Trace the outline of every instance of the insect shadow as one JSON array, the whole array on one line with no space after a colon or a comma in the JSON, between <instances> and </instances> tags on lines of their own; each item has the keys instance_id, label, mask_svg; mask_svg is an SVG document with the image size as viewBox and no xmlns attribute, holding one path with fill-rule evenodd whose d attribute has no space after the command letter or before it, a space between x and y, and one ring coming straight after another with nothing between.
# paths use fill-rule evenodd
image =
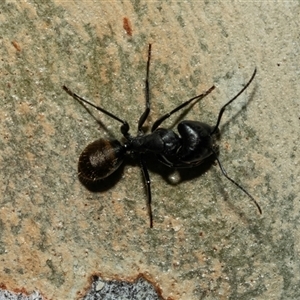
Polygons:
<instances>
[{"instance_id":1,"label":"insect shadow","mask_svg":"<svg viewBox=\"0 0 300 300\"><path fill-rule=\"evenodd\" d=\"M227 106L240 96L248 87L253 80L256 74L256 68L247 83L238 93L221 108L217 120L216 125L212 126L202 122L190 120L184 120L179 122L177 126L178 133L170 129L159 127L162 123L175 113L179 111L191 104L191 106L212 92L215 88L215 86L210 87L207 91L184 102L156 120L151 127L151 132L146 134L143 126L149 115L151 109L150 102L149 76L151 53L151 44L149 44L147 65L146 69L145 90L146 106L144 111L140 117L138 123L137 133L134 137L130 133L129 123L101 107L94 104L78 95L65 86L62 88L72 97L83 104L87 104L120 123L121 123L120 130L123 136L122 142L116 139L107 139L101 138L91 143L84 149L79 158L78 167L78 175L81 182L87 187L92 190L101 182L103 189L109 188L119 180L122 174L120 168L125 158L127 163L131 163L129 157L133 158L132 162L138 162L142 171L144 177L147 194L147 206L150 228L153 227L153 219L151 205L152 199L150 178L146 161L150 156L155 158L155 163L151 164L153 167L158 161L170 169L193 169L206 162L210 163L211 159L217 162L223 175L247 195L256 206L260 214L262 213L260 206L254 198L237 182L228 176L218 157L219 149L217 142L220 134L219 125L223 114ZM109 175L110 181L104 181Z\"/></svg>"}]
</instances>

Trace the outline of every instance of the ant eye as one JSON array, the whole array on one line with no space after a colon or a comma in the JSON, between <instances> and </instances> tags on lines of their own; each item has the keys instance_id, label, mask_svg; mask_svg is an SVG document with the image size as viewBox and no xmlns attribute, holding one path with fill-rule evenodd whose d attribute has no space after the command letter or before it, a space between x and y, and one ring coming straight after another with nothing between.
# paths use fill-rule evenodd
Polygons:
<instances>
[{"instance_id":1,"label":"ant eye","mask_svg":"<svg viewBox=\"0 0 300 300\"><path fill-rule=\"evenodd\" d=\"M124 146L122 146L120 142L116 140L111 140L99 139L88 145L81 154L79 158L78 169L78 174L80 178L86 181L97 181L107 177L111 174L120 166L123 161L125 152Z\"/></svg>"}]
</instances>

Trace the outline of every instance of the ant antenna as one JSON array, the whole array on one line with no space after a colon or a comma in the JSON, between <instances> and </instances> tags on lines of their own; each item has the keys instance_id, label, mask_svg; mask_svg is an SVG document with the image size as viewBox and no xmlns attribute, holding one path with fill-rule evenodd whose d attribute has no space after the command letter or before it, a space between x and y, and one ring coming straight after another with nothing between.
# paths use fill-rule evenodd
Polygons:
<instances>
[{"instance_id":1,"label":"ant antenna","mask_svg":"<svg viewBox=\"0 0 300 300\"><path fill-rule=\"evenodd\" d=\"M256 74L256 68L255 68L253 73L250 79L247 84L243 87L241 91L229 101L222 107L219 113L218 117L217 122L211 134L212 136L218 129L218 127L220 123L221 119L226 107L242 94L247 88L250 84L254 78Z\"/></svg>"},{"instance_id":2,"label":"ant antenna","mask_svg":"<svg viewBox=\"0 0 300 300\"><path fill-rule=\"evenodd\" d=\"M219 166L221 170L223 175L234 184L246 194L252 201L256 206L257 207L260 214L262 214L262 211L259 205L255 199L239 184L230 177L227 174L227 173L223 167L218 157L217 158L217 154L212 148L211 150L215 156L216 159Z\"/></svg>"}]
</instances>

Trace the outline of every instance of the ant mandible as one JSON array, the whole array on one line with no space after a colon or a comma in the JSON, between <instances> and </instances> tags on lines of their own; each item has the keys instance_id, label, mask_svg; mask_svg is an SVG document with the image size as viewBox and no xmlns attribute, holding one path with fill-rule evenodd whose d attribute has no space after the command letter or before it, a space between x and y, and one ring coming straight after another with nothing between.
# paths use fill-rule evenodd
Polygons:
<instances>
[{"instance_id":1,"label":"ant mandible","mask_svg":"<svg viewBox=\"0 0 300 300\"><path fill-rule=\"evenodd\" d=\"M151 205L151 183L145 159L146 153L153 153L161 163L171 168L190 168L195 167L202 163L205 159L213 155L217 162L223 175L245 193L257 207L260 214L262 213L260 206L254 198L238 183L228 176L217 155L218 149L216 142L216 137L219 131L218 127L226 107L230 104L241 94L245 91L255 77L256 69L254 71L250 79L240 92L224 105L221 109L215 126L211 126L203 122L185 120L180 122L177 127L179 135L172 130L159 127L162 123L172 115L188 105L194 100L198 101L206 96L214 90L214 85L205 92L186 101L168 113L156 120L152 126L151 133L145 134L142 128L150 112L149 74L151 53L151 44L149 44L145 84L146 107L138 122L138 132L136 136L132 136L129 132L130 128L128 122L119 118L115 115L81 97L65 86L62 87L70 96L91 106L122 124L120 130L126 141L122 144L117 140L107 139L101 138L88 145L81 154L79 158L78 169L78 173L80 177L88 181L96 182L109 176L119 168L123 161L127 152L135 154L138 160L145 180L147 191L147 206L151 229L153 226L153 221Z\"/></svg>"}]
</instances>

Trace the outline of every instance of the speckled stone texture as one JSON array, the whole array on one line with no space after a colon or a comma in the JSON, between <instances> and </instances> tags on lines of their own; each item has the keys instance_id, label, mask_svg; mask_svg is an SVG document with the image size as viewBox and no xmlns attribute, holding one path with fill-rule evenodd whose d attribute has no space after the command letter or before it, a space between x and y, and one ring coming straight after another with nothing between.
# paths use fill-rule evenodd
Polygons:
<instances>
[{"instance_id":1,"label":"speckled stone texture","mask_svg":"<svg viewBox=\"0 0 300 300\"><path fill-rule=\"evenodd\" d=\"M22 1L7 0L0 3L0 166L0 288L9 291L39 292L44 299L83 299L91 288L93 276L99 275L104 281L115 280L133 282L142 275L159 290L164 299L300 299L300 190L299 186L300 96L299 76L300 72L299 1L173 1ZM224 177L216 164L180 172L173 171L153 160L148 163L152 184L154 228L150 230L146 206L146 194L141 172L136 161L130 157L120 169L93 192L80 183L77 176L78 157L87 144L101 137L121 139L120 124L93 109L87 110L62 90L64 84L74 91L129 122L132 134L136 134L137 122L145 106L144 82L146 73L148 43L152 43L152 59L150 73L151 115L146 125L149 129L158 117L215 84L217 89L189 109L165 122L164 126L176 130L176 123L181 119L199 120L214 125L221 106L239 91L257 67L257 74L251 85L225 112L221 123L220 158L226 171L256 198L263 211L262 216L247 196Z\"/></svg>"},{"instance_id":2,"label":"speckled stone texture","mask_svg":"<svg viewBox=\"0 0 300 300\"><path fill-rule=\"evenodd\" d=\"M138 278L135 282L131 283L122 281L118 281L114 280L110 281L103 281L100 277L95 277L92 284L91 288L82 300L111 300L115 299L130 300L160 300L162 299L157 293L153 286L146 280L142 278Z\"/></svg>"},{"instance_id":3,"label":"speckled stone texture","mask_svg":"<svg viewBox=\"0 0 300 300\"><path fill-rule=\"evenodd\" d=\"M37 292L33 292L32 294L28 295L25 294L21 292L14 293L6 290L0 290L0 300L43 300L43 297Z\"/></svg>"}]
</instances>

